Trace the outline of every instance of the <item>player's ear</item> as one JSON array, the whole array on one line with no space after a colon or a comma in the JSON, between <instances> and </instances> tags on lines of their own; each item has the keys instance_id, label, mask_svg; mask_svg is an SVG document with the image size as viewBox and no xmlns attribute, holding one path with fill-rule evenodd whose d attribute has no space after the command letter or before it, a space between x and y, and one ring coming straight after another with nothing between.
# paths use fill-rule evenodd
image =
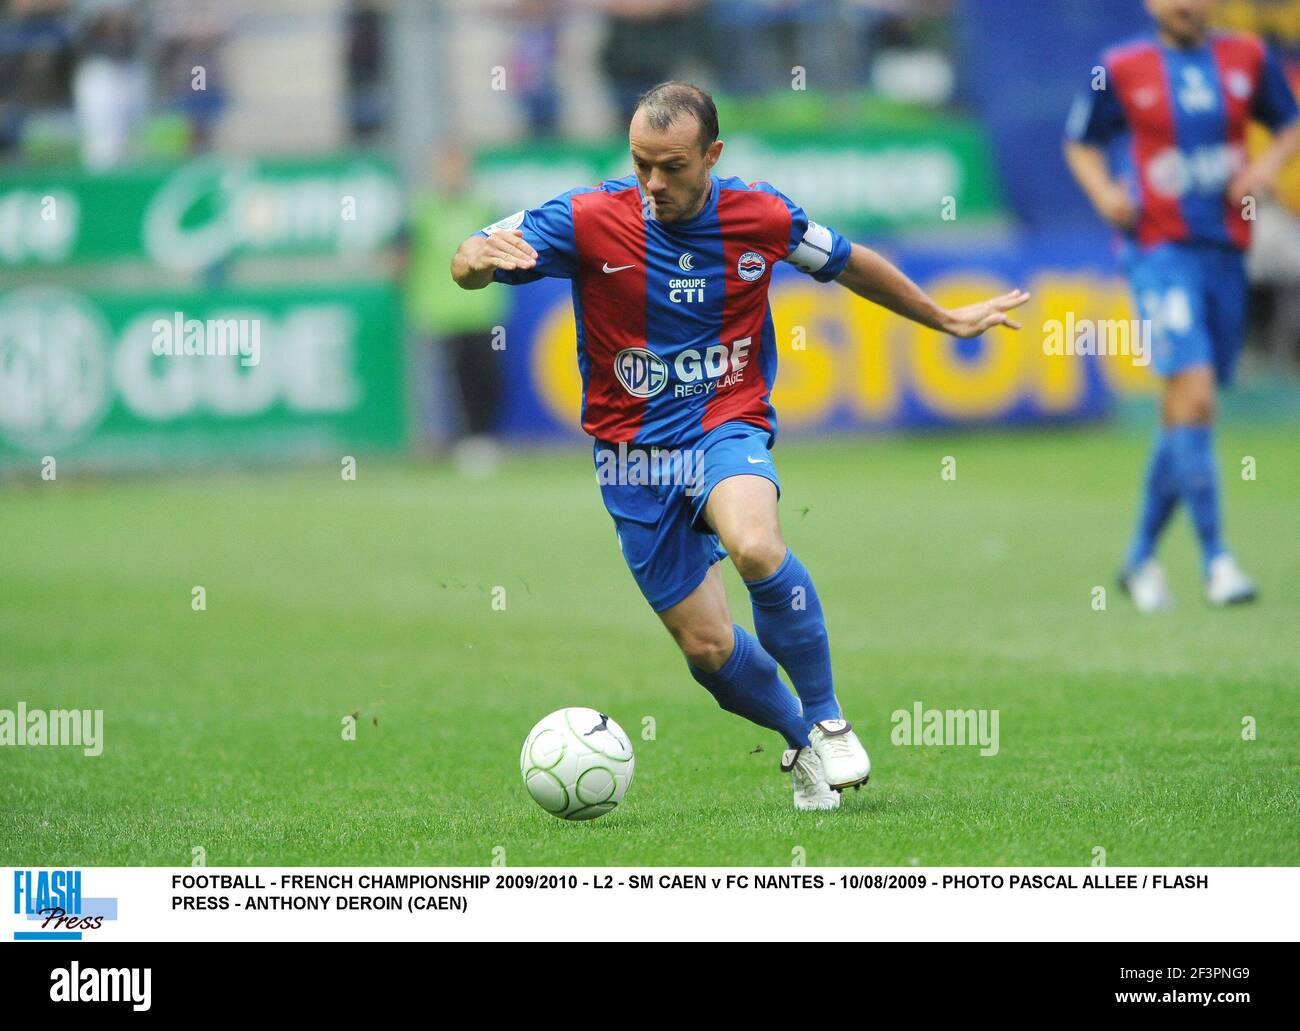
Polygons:
<instances>
[{"instance_id":1,"label":"player's ear","mask_svg":"<svg viewBox=\"0 0 1300 1031\"><path fill-rule=\"evenodd\" d=\"M716 140L705 150L705 164L706 170L712 168L718 161L722 152L724 145L722 140Z\"/></svg>"}]
</instances>

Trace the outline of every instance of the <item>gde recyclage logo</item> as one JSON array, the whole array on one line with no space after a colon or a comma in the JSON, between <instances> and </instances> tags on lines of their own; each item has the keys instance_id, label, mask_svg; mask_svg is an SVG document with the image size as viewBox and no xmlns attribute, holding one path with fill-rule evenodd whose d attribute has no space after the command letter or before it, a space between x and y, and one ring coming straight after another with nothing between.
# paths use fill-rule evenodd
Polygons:
<instances>
[{"instance_id":1,"label":"gde recyclage logo","mask_svg":"<svg viewBox=\"0 0 1300 1031\"><path fill-rule=\"evenodd\" d=\"M102 929L103 920L117 920L117 897L87 898L83 896L82 871L73 869L49 870L14 870L12 887L13 915L18 921L27 923L30 929L14 930L14 941L78 941L83 939L83 932Z\"/></svg>"},{"instance_id":2,"label":"gde recyclage logo","mask_svg":"<svg viewBox=\"0 0 1300 1031\"><path fill-rule=\"evenodd\" d=\"M642 398L653 397L662 391L668 382L668 368L665 362L652 352L644 348L634 347L620 350L614 357L614 371L619 381L631 395Z\"/></svg>"}]
</instances>

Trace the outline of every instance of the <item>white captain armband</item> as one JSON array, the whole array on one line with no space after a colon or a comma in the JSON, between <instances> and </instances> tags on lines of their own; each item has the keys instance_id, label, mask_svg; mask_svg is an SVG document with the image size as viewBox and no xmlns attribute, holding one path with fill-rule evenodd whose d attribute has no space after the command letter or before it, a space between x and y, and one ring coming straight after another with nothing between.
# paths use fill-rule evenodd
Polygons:
<instances>
[{"instance_id":1,"label":"white captain armband","mask_svg":"<svg viewBox=\"0 0 1300 1031\"><path fill-rule=\"evenodd\" d=\"M500 231L509 231L519 228L524 221L525 211L521 210L479 230L489 237Z\"/></svg>"},{"instance_id":2,"label":"white captain armband","mask_svg":"<svg viewBox=\"0 0 1300 1031\"><path fill-rule=\"evenodd\" d=\"M802 272L811 274L819 271L830 261L834 244L830 229L810 220L803 238L786 259Z\"/></svg>"}]
</instances>

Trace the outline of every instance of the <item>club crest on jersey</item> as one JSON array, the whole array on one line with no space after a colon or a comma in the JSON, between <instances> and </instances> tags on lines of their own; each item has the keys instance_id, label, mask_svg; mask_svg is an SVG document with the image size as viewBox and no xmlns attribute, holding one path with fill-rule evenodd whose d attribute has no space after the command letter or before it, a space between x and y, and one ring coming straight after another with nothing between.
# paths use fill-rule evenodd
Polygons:
<instances>
[{"instance_id":1,"label":"club crest on jersey","mask_svg":"<svg viewBox=\"0 0 1300 1031\"><path fill-rule=\"evenodd\" d=\"M1139 108L1144 110L1150 108L1160 101L1160 93L1158 89L1150 87L1143 87L1134 91L1133 96L1133 102Z\"/></svg>"},{"instance_id":2,"label":"club crest on jersey","mask_svg":"<svg viewBox=\"0 0 1300 1031\"><path fill-rule=\"evenodd\" d=\"M641 398L653 397L663 390L668 381L668 367L664 361L652 352L644 348L634 347L621 350L614 357L614 372L619 381L631 395Z\"/></svg>"},{"instance_id":3,"label":"club crest on jersey","mask_svg":"<svg viewBox=\"0 0 1300 1031\"><path fill-rule=\"evenodd\" d=\"M768 267L765 258L757 252L747 251L740 256L737 266L737 272L741 279L748 282L753 282L762 277Z\"/></svg>"}]
</instances>

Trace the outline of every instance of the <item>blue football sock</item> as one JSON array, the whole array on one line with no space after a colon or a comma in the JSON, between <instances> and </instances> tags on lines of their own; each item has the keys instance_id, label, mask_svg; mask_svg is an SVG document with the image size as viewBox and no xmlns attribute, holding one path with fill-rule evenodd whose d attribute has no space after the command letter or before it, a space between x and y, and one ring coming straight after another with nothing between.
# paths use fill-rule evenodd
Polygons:
<instances>
[{"instance_id":1,"label":"blue football sock","mask_svg":"<svg viewBox=\"0 0 1300 1031\"><path fill-rule=\"evenodd\" d=\"M734 650L725 664L715 673L708 673L687 662L692 676L714 696L721 708L783 735L790 747L799 748L809 744L799 704L779 676L777 664L757 640L739 625L734 625Z\"/></svg>"},{"instance_id":2,"label":"blue football sock","mask_svg":"<svg viewBox=\"0 0 1300 1031\"><path fill-rule=\"evenodd\" d=\"M1145 474L1142 508L1127 562L1127 570L1135 569L1154 555L1159 537L1176 508L1179 495L1178 484L1173 464L1172 449L1169 432L1163 429L1156 439Z\"/></svg>"},{"instance_id":3,"label":"blue football sock","mask_svg":"<svg viewBox=\"0 0 1300 1031\"><path fill-rule=\"evenodd\" d=\"M777 571L763 579L747 583L751 598L756 631L760 642L788 674L802 702L805 729L810 729L815 722L840 718L841 711L834 692L828 639L821 604L808 572L792 551L788 551Z\"/></svg>"},{"instance_id":4,"label":"blue football sock","mask_svg":"<svg viewBox=\"0 0 1300 1031\"><path fill-rule=\"evenodd\" d=\"M1200 541L1204 566L1208 566L1213 559L1224 552L1221 536L1218 479L1214 454L1212 426L1181 425L1167 428L1166 433L1170 440L1173 467L1180 497L1190 514Z\"/></svg>"}]
</instances>

